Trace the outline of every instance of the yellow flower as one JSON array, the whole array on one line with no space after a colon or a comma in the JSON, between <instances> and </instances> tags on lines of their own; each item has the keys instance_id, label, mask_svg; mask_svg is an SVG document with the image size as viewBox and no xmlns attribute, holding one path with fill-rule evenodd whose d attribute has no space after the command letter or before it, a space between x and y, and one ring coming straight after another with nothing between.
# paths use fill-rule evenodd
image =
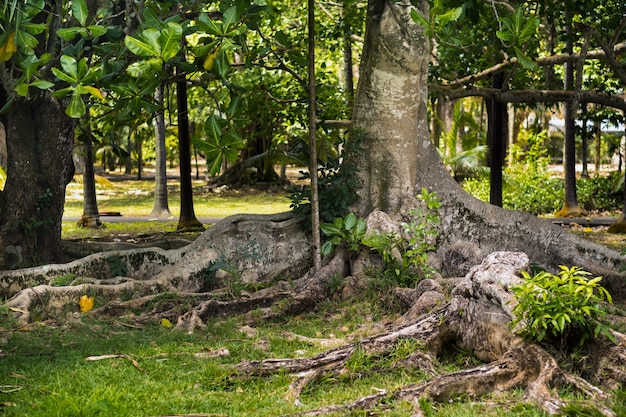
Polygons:
<instances>
[{"instance_id":1,"label":"yellow flower","mask_svg":"<svg viewBox=\"0 0 626 417\"><path fill-rule=\"evenodd\" d=\"M82 295L80 298L79 304L81 312L85 313L93 309L94 305L94 297L90 297L87 295Z\"/></svg>"}]
</instances>

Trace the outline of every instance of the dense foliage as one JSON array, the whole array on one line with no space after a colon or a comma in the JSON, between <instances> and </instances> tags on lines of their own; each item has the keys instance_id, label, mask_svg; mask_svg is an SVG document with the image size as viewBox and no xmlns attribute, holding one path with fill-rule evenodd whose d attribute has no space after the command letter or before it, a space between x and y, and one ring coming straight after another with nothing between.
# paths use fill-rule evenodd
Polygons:
<instances>
[{"instance_id":1,"label":"dense foliage","mask_svg":"<svg viewBox=\"0 0 626 417\"><path fill-rule=\"evenodd\" d=\"M521 323L520 331L522 335L530 340L537 341L557 342L562 346L570 345L575 341L582 345L588 340L596 337L601 333L612 339L609 329L601 320L606 317L606 310L604 304L613 302L610 294L600 285L601 277L589 278L591 274L575 266L569 268L562 265L559 274L554 274L543 271L533 276L522 270L523 283L512 288L513 293L518 301L513 310L516 316L512 323L513 326Z\"/></svg>"}]
</instances>

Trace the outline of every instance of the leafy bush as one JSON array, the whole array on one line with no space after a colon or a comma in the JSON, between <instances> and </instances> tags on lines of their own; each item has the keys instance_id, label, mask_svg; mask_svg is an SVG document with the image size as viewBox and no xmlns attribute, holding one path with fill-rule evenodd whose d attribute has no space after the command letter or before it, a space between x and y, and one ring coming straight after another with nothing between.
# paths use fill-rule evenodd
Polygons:
<instances>
[{"instance_id":1,"label":"leafy bush","mask_svg":"<svg viewBox=\"0 0 626 417\"><path fill-rule=\"evenodd\" d=\"M538 215L553 213L561 209L564 199L564 180L560 177L552 176L548 170L549 159L545 148L543 144L546 139L544 133L528 136L526 149L514 144L511 151L514 163L505 169L503 175L503 207L507 209L519 210ZM579 206L587 210L601 210L606 211L619 210L621 206L619 178L611 177L583 178L577 180L577 194ZM485 175L478 178L469 179L462 183L467 192L484 201L489 201L489 177Z\"/></svg>"},{"instance_id":2,"label":"leafy bush","mask_svg":"<svg viewBox=\"0 0 626 417\"><path fill-rule=\"evenodd\" d=\"M359 169L354 163L356 155L362 151L360 134L353 132L349 142L345 137L340 140L338 147L339 152L337 156L329 156L325 162L321 162L318 169L319 208L321 222L330 223L336 218L343 217L348 213L349 209L357 200L357 192L360 187L358 176ZM310 219L311 211L311 190L309 185L292 189L289 197L291 201L291 207L296 216ZM310 172L302 172L302 179L310 179Z\"/></svg>"},{"instance_id":3,"label":"leafy bush","mask_svg":"<svg viewBox=\"0 0 626 417\"><path fill-rule=\"evenodd\" d=\"M513 326L521 324L520 334L528 340L540 342L545 340L549 342L558 341L563 346L569 341L577 339L581 345L590 338L595 338L601 333L613 340L609 328L599 321L607 315L602 306L604 302L612 303L612 299L608 291L599 284L602 278L596 277L588 280L589 273L576 266L569 268L561 265L559 274L554 274L543 271L531 276L527 271L522 271L523 283L512 288L518 303L513 310L516 316L512 323Z\"/></svg>"},{"instance_id":4,"label":"leafy bush","mask_svg":"<svg viewBox=\"0 0 626 417\"><path fill-rule=\"evenodd\" d=\"M612 211L622 209L622 189L618 188L622 183L620 185L620 179L623 179L623 175L618 172L607 177L602 177L582 178L577 180L577 194L579 205L587 210Z\"/></svg>"},{"instance_id":5,"label":"leafy bush","mask_svg":"<svg viewBox=\"0 0 626 417\"><path fill-rule=\"evenodd\" d=\"M438 210L441 205L440 199L434 193L430 193L423 187L421 194L417 196L425 205L409 211L412 220L408 223L401 223L404 234L390 233L368 235L362 240L364 244L377 252L382 256L385 267L383 275L387 281L391 276L396 284L405 287L411 287L421 280L430 276L434 273L434 269L428 264L428 252L435 249L435 241L439 233L438 228L440 221ZM400 255L399 259L396 254Z\"/></svg>"},{"instance_id":6,"label":"leafy bush","mask_svg":"<svg viewBox=\"0 0 626 417\"><path fill-rule=\"evenodd\" d=\"M346 243L349 250L358 253L366 231L366 224L364 219L358 219L354 213L350 213L343 218L339 217L334 219L333 223L325 223L320 226L321 230L329 239L321 246L321 253L325 256L331 254L336 246L344 242Z\"/></svg>"}]
</instances>

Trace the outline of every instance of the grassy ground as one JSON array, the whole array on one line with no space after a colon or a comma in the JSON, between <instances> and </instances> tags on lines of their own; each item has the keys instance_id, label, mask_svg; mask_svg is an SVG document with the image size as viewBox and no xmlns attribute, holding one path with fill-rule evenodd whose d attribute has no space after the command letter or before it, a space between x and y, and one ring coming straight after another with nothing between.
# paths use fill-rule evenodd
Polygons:
<instances>
[{"instance_id":1,"label":"grassy ground","mask_svg":"<svg viewBox=\"0 0 626 417\"><path fill-rule=\"evenodd\" d=\"M194 211L198 218L220 218L235 214L244 213L269 214L288 211L290 203L287 192L284 188L277 187L267 191L250 188L244 191L232 190L219 193L210 192L205 181L194 181ZM81 240L86 239L135 239L139 235L146 234L171 233L175 231L180 210L180 190L177 180L168 180L169 207L172 214L171 221L163 222L113 223L105 217L101 219L105 227L101 229L83 229L77 226L75 220L64 220L62 228L63 239ZM154 204L154 181L122 180L113 177L111 182L100 181L97 187L97 197L99 212L107 212L120 213L122 217L148 217ZM72 181L67 187L64 217L80 218L83 210L83 193L81 184Z\"/></svg>"},{"instance_id":2,"label":"grassy ground","mask_svg":"<svg viewBox=\"0 0 626 417\"><path fill-rule=\"evenodd\" d=\"M113 322L98 322L85 317L75 318L61 324L39 323L10 335L0 354L0 414L7 416L167 416L197 413L203 416L278 416L325 405L346 402L374 392L379 388L391 388L424 381L427 376L420 371L408 369L391 370L392 363L361 356L349 363L350 372L341 376L324 376L304 392L301 408L284 398L294 378L284 374L266 377L252 377L234 374L234 365L242 361L272 358L311 356L326 349L314 341L301 341L289 336L295 334L314 339L352 340L375 332L379 321L396 317L364 299L358 302L345 303L326 301L316 311L281 322L263 323L252 329L236 319L209 321L206 328L190 335L155 323L134 323L130 317ZM515 392L476 402L463 397L444 405L427 405L428 415L441 417L492 416L545 416L532 406L519 404L521 393ZM382 407L374 414L359 413L334 415L411 416L409 404L400 403ZM449 361L440 363L440 370L452 370L477 362L471 355L462 352ZM408 343L398 348L396 358L400 359L417 347ZM88 362L88 357L113 354L127 356Z\"/></svg>"},{"instance_id":3,"label":"grassy ground","mask_svg":"<svg viewBox=\"0 0 626 417\"><path fill-rule=\"evenodd\" d=\"M389 322L398 316L384 309L370 296L361 300L339 301L324 300L316 310L302 316L285 318L283 322L264 322L251 329L240 319L215 319L208 322L207 327L189 335L156 322L137 323L130 315L111 322L94 321L86 315L69 314L64 321L35 323L31 327L16 330L5 311L0 313L0 414L7 416L166 416L190 414L201 416L278 416L335 403L344 403L382 388L390 388L422 382L428 377L421 372L409 369L391 370L393 363L361 356L351 362L347 374L339 376L325 375L304 392L300 408L284 398L294 378L284 374L266 377L250 377L234 373L234 365L242 361L273 358L310 356L327 349L314 341L302 341L289 335L295 334L314 339L335 339L347 342L379 332L378 322ZM545 416L539 409L520 403L521 391L476 400L460 397L447 404L423 404L427 417L471 417ZM277 212L287 210L289 203L282 191L272 194L249 192L243 196L232 192L225 195L213 195L196 182L195 208L198 216L224 216L238 212ZM80 230L71 222L65 222L63 228L64 238L83 239L93 237L136 240L142 236L171 233L176 227L177 205L176 185L172 184L170 198L174 219L168 223L108 223L103 230ZM119 211L124 215L146 216L152 209L151 182L113 182L114 188L99 190L99 204L102 211ZM447 372L477 364L477 360L467 352L453 350L440 359L439 370ZM372 415L357 411L346 415L409 416L413 413L407 403L381 405ZM81 216L82 198L79 185L72 185L69 192L66 216ZM609 405L626 417L623 404L626 396L621 390ZM399 359L416 347L409 343L399 347L395 357ZM101 355L126 355L121 357L90 361L85 358ZM594 231L578 230L580 234L592 240L598 236ZM570 415L598 415L577 411Z\"/></svg>"}]
</instances>

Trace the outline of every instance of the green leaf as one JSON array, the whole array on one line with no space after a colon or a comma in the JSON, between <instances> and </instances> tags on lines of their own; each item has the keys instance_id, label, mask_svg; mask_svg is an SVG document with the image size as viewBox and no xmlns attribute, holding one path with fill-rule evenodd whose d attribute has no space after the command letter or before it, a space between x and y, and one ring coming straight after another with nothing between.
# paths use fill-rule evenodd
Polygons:
<instances>
[{"instance_id":1,"label":"green leaf","mask_svg":"<svg viewBox=\"0 0 626 417\"><path fill-rule=\"evenodd\" d=\"M210 34L217 36L222 36L224 33L220 27L204 13L201 13L199 18L200 26L201 28Z\"/></svg>"},{"instance_id":2,"label":"green leaf","mask_svg":"<svg viewBox=\"0 0 626 417\"><path fill-rule=\"evenodd\" d=\"M520 42L524 43L528 41L536 32L539 26L539 20L534 16L530 16L527 20L519 35Z\"/></svg>"},{"instance_id":3,"label":"green leaf","mask_svg":"<svg viewBox=\"0 0 626 417\"><path fill-rule=\"evenodd\" d=\"M17 94L22 97L27 97L29 93L28 88L29 90L29 86L27 83L23 82L17 85L15 89Z\"/></svg>"},{"instance_id":4,"label":"green leaf","mask_svg":"<svg viewBox=\"0 0 626 417\"><path fill-rule=\"evenodd\" d=\"M26 31L16 30L15 33L15 41L17 46L27 49L34 49L39 43L37 39Z\"/></svg>"},{"instance_id":5,"label":"green leaf","mask_svg":"<svg viewBox=\"0 0 626 417\"><path fill-rule=\"evenodd\" d=\"M72 5L71 6L72 14L82 26L85 26L87 19L88 15L88 11L86 3L84 0L71 0Z\"/></svg>"},{"instance_id":6,"label":"green leaf","mask_svg":"<svg viewBox=\"0 0 626 417\"><path fill-rule=\"evenodd\" d=\"M145 42L139 40L133 37L127 35L124 41L125 45L133 54L144 57L160 57L160 50L155 49L153 46Z\"/></svg>"},{"instance_id":7,"label":"green leaf","mask_svg":"<svg viewBox=\"0 0 626 417\"><path fill-rule=\"evenodd\" d=\"M344 223L345 229L348 230L352 230L355 226L357 223L357 219L354 213L349 213L349 214L345 216Z\"/></svg>"},{"instance_id":8,"label":"green leaf","mask_svg":"<svg viewBox=\"0 0 626 417\"><path fill-rule=\"evenodd\" d=\"M230 96L230 101L228 111L227 113L230 118L233 118L239 115L241 111L242 107L242 101L240 96L235 94L231 91Z\"/></svg>"},{"instance_id":9,"label":"green leaf","mask_svg":"<svg viewBox=\"0 0 626 417\"><path fill-rule=\"evenodd\" d=\"M57 35L61 38L67 42L72 41L79 33L79 28L62 28L57 30Z\"/></svg>"},{"instance_id":10,"label":"green leaf","mask_svg":"<svg viewBox=\"0 0 626 417\"><path fill-rule=\"evenodd\" d=\"M506 43L511 44L515 42L516 38L514 34L508 31L503 31L499 30L497 31L496 32L496 36L501 40Z\"/></svg>"},{"instance_id":11,"label":"green leaf","mask_svg":"<svg viewBox=\"0 0 626 417\"><path fill-rule=\"evenodd\" d=\"M33 86L40 89L45 90L54 87L54 83L48 81L42 80L35 80L30 84Z\"/></svg>"},{"instance_id":12,"label":"green leaf","mask_svg":"<svg viewBox=\"0 0 626 417\"><path fill-rule=\"evenodd\" d=\"M217 143L221 139L222 133L220 125L218 120L215 115L211 115L206 121L204 126L205 134L212 140Z\"/></svg>"},{"instance_id":13,"label":"green leaf","mask_svg":"<svg viewBox=\"0 0 626 417\"><path fill-rule=\"evenodd\" d=\"M518 61L522 66L525 69L532 69L536 67L537 65L534 61L528 58L518 47L514 47L514 50Z\"/></svg>"},{"instance_id":14,"label":"green leaf","mask_svg":"<svg viewBox=\"0 0 626 417\"><path fill-rule=\"evenodd\" d=\"M166 62L177 55L179 50L181 40L183 31L181 25L169 21L167 25L161 33L161 55L162 59Z\"/></svg>"},{"instance_id":15,"label":"green leaf","mask_svg":"<svg viewBox=\"0 0 626 417\"><path fill-rule=\"evenodd\" d=\"M91 25L87 27L87 28L93 37L99 37L105 35L109 29L105 26L99 25Z\"/></svg>"},{"instance_id":16,"label":"green leaf","mask_svg":"<svg viewBox=\"0 0 626 417\"><path fill-rule=\"evenodd\" d=\"M212 72L219 76L220 78L224 78L230 71L230 64L227 56L223 50L220 51L215 59L214 59Z\"/></svg>"},{"instance_id":17,"label":"green leaf","mask_svg":"<svg viewBox=\"0 0 626 417\"><path fill-rule=\"evenodd\" d=\"M30 23L24 23L20 26L29 33L33 35L37 35L42 33L42 32L46 30L47 26L47 25L42 23L40 24L33 23L29 22Z\"/></svg>"},{"instance_id":18,"label":"green leaf","mask_svg":"<svg viewBox=\"0 0 626 417\"><path fill-rule=\"evenodd\" d=\"M337 227L337 226L333 224L326 223L321 225L320 226L320 230L327 236L333 236L341 234L341 229Z\"/></svg>"},{"instance_id":19,"label":"green leaf","mask_svg":"<svg viewBox=\"0 0 626 417\"><path fill-rule=\"evenodd\" d=\"M457 7L437 16L438 22L440 26L444 26L448 24L449 22L453 21L457 21L462 14L463 9L461 8L463 7Z\"/></svg>"},{"instance_id":20,"label":"green leaf","mask_svg":"<svg viewBox=\"0 0 626 417\"><path fill-rule=\"evenodd\" d=\"M0 110L0 115L6 114L10 109L14 100L14 99L12 96L4 105Z\"/></svg>"},{"instance_id":21,"label":"green leaf","mask_svg":"<svg viewBox=\"0 0 626 417\"><path fill-rule=\"evenodd\" d=\"M413 8L410 13L411 13L411 17L414 22L419 25L425 28L426 29L430 28L430 22L420 13L415 9Z\"/></svg>"},{"instance_id":22,"label":"green leaf","mask_svg":"<svg viewBox=\"0 0 626 417\"><path fill-rule=\"evenodd\" d=\"M239 18L239 14L236 6L232 6L224 11L222 21L222 30L225 34L229 29L232 26L237 22Z\"/></svg>"},{"instance_id":23,"label":"green leaf","mask_svg":"<svg viewBox=\"0 0 626 417\"><path fill-rule=\"evenodd\" d=\"M78 80L68 75L59 69L54 67L51 68L51 69L54 75L61 80L69 83L74 84L78 82Z\"/></svg>"},{"instance_id":24,"label":"green leaf","mask_svg":"<svg viewBox=\"0 0 626 417\"><path fill-rule=\"evenodd\" d=\"M79 92L76 89L72 95L72 96L69 104L65 112L69 117L74 118L79 118L83 116L86 111L86 107L84 102Z\"/></svg>"},{"instance_id":25,"label":"green leaf","mask_svg":"<svg viewBox=\"0 0 626 417\"><path fill-rule=\"evenodd\" d=\"M326 256L331 255L334 249L334 244L329 240L322 244L321 248L320 248L322 256Z\"/></svg>"},{"instance_id":26,"label":"green leaf","mask_svg":"<svg viewBox=\"0 0 626 417\"><path fill-rule=\"evenodd\" d=\"M76 82L79 80L78 69L78 64L75 58L67 55L62 55L60 59L60 63L62 68L64 72L68 75Z\"/></svg>"}]
</instances>

